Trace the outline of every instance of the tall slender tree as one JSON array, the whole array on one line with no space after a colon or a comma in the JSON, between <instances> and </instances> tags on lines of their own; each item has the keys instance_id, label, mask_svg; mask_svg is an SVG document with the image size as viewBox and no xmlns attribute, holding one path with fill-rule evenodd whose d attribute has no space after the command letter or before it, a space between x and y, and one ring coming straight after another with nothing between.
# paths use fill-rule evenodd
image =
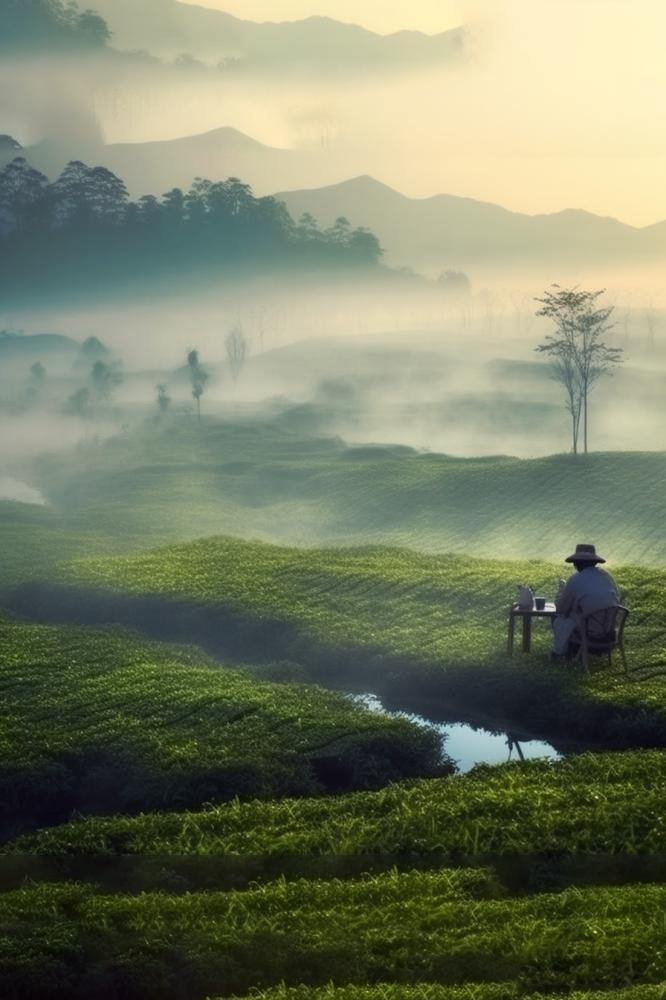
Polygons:
<instances>
[{"instance_id":1,"label":"tall slender tree","mask_svg":"<svg viewBox=\"0 0 666 1000\"><path fill-rule=\"evenodd\" d=\"M187 355L187 361L190 377L192 395L196 402L197 408L198 422L201 423L201 398L204 393L209 376L205 369L201 364L198 351L192 348Z\"/></svg>"},{"instance_id":2,"label":"tall slender tree","mask_svg":"<svg viewBox=\"0 0 666 1000\"><path fill-rule=\"evenodd\" d=\"M227 335L225 343L229 365L234 383L236 383L243 368L249 352L249 342L243 331L242 327L239 322Z\"/></svg>"},{"instance_id":3,"label":"tall slender tree","mask_svg":"<svg viewBox=\"0 0 666 1000\"><path fill-rule=\"evenodd\" d=\"M555 332L546 336L545 341L536 347L537 351L548 355L551 362L552 377L563 385L566 395L566 406L572 418L572 436L573 452L577 455L581 418L583 433L583 451L588 454L589 398L594 385L622 361L622 349L608 345L602 338L615 327L609 320L614 306L598 306L597 301L605 290L589 291L577 287L567 289L554 284L537 300L542 305L536 315L550 319L555 323Z\"/></svg>"}]
</instances>

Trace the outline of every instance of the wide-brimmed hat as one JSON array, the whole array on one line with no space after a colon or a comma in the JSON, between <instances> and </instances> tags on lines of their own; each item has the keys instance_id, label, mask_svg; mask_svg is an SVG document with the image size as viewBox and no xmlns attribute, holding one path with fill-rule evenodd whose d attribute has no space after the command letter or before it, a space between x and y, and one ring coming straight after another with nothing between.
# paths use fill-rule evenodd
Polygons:
<instances>
[{"instance_id":1,"label":"wide-brimmed hat","mask_svg":"<svg viewBox=\"0 0 666 1000\"><path fill-rule=\"evenodd\" d=\"M596 553L595 546L590 544L577 544L575 553L566 558L565 562L571 563L580 562L603 563L607 562L604 558Z\"/></svg>"}]
</instances>

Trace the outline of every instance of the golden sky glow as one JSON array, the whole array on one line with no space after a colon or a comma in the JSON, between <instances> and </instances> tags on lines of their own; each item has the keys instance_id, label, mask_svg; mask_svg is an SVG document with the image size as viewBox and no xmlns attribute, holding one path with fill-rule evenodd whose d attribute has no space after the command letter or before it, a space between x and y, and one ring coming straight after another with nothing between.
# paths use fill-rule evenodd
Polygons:
<instances>
[{"instance_id":1,"label":"golden sky glow","mask_svg":"<svg viewBox=\"0 0 666 1000\"><path fill-rule=\"evenodd\" d=\"M283 97L276 91L265 101L248 100L247 111L232 114L231 100L226 104L231 120L219 121L219 103L201 126L233 124L267 143L299 146L301 138L293 123L296 117L322 121L321 131L332 137L330 154L348 164L349 174L367 172L413 196L443 192L496 202L514 210L539 214L574 206L642 226L666 218L666 61L662 52L666 35L666 0L411 0L198 0L242 17L259 20L293 19L318 14L358 23L383 34L405 28L435 33L464 22L470 31L467 58L457 69L409 78L389 77L362 85L309 86Z\"/></svg>"}]
</instances>

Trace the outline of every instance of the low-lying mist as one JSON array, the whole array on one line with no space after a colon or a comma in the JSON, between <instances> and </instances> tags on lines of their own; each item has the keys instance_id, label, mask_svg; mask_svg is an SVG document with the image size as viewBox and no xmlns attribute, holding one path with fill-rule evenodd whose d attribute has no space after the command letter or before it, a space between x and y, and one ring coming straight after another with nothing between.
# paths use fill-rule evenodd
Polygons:
<instances>
[{"instance_id":1,"label":"low-lying mist","mask_svg":"<svg viewBox=\"0 0 666 1000\"><path fill-rule=\"evenodd\" d=\"M569 420L562 387L553 381L547 361L534 350L550 330L546 321L536 318L533 295L484 290L454 299L432 284L402 287L314 283L301 287L256 281L234 289L153 301L110 301L105 305L15 311L3 325L25 330L21 353L0 350L0 399L5 430L0 447L0 473L12 471L24 458L127 432L161 416L157 385L168 397L168 420L194 420L197 411L187 353L195 349L205 374L200 403L204 420L277 419L300 435L338 436L351 443L392 443L460 456L503 454L527 458L570 450ZM609 342L623 349L623 365L593 388L590 411L590 445L595 450L662 450L666 445L666 404L662 390L666 364L666 314L653 306L617 304ZM80 344L94 336L107 350L103 361L115 372L107 389L91 381L91 360L79 357ZM50 332L70 338L62 349L49 355L29 335ZM241 338L242 358L231 356L230 335ZM37 379L31 368L36 362L45 368Z\"/></svg>"}]
</instances>

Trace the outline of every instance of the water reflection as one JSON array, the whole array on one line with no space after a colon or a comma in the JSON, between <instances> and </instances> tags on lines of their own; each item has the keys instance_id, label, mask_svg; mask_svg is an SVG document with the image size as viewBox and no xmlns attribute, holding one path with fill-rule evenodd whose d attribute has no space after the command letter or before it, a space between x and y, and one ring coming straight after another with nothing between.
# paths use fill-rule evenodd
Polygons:
<instances>
[{"instance_id":1,"label":"water reflection","mask_svg":"<svg viewBox=\"0 0 666 1000\"><path fill-rule=\"evenodd\" d=\"M431 721L419 715L401 711L396 712L387 710L380 699L372 693L350 695L350 697L371 711L394 717L401 717L435 731L443 740L443 748L448 756L456 762L459 771L466 772L479 763L496 764L516 759L521 760L538 758L559 759L560 755L550 744L538 740L520 739L517 734L495 733L463 723L440 723Z\"/></svg>"}]
</instances>

